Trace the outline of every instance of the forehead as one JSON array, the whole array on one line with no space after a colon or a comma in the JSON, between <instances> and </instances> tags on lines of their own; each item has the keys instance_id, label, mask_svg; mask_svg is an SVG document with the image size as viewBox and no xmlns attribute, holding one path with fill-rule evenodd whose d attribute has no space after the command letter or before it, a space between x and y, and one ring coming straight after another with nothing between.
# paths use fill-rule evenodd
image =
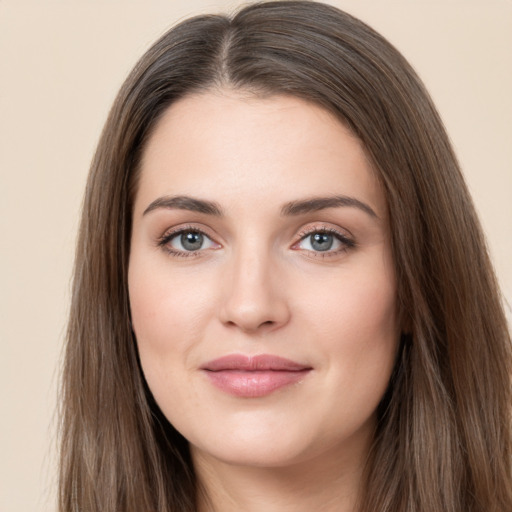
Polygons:
<instances>
[{"instance_id":1,"label":"forehead","mask_svg":"<svg viewBox=\"0 0 512 512\"><path fill-rule=\"evenodd\" d=\"M141 162L141 172L135 210L143 208L160 195L186 194L213 199L228 206L235 203L260 208L293 200L303 196L320 196L341 194L354 196L371 203L379 215L385 213L384 197L361 143L342 123L326 110L314 104L292 96L273 96L263 98L231 91L214 91L187 96L170 106L159 121L145 148Z\"/></svg>"}]
</instances>

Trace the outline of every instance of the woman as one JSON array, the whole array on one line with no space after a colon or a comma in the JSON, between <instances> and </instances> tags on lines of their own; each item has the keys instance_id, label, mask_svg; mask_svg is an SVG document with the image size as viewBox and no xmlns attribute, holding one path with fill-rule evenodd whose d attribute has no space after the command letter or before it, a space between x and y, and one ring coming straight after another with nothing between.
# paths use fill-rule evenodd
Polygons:
<instances>
[{"instance_id":1,"label":"woman","mask_svg":"<svg viewBox=\"0 0 512 512\"><path fill-rule=\"evenodd\" d=\"M79 238L63 387L63 431L60 510L142 511L318 510L357 511L504 511L512 508L510 416L510 340L483 235L444 128L420 80L397 50L367 26L330 6L308 2L272 2L248 6L233 17L204 16L187 20L167 33L146 53L123 85L106 124L89 177Z\"/></svg>"}]
</instances>

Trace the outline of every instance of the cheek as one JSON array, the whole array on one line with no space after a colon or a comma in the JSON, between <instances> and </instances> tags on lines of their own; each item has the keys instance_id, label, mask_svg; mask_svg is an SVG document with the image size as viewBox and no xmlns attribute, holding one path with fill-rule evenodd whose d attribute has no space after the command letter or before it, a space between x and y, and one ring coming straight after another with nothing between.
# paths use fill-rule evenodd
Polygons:
<instances>
[{"instance_id":1,"label":"cheek","mask_svg":"<svg viewBox=\"0 0 512 512\"><path fill-rule=\"evenodd\" d=\"M198 400L190 383L193 374L190 353L199 340L207 322L208 311L204 293L196 287L187 286L187 279L181 280L175 276L169 276L167 271L154 266L149 269L144 265L137 265L135 258L130 264L128 281L133 330L135 335L143 373L150 390L166 417L173 423L175 411L179 410L182 417L186 419L189 409L182 404L193 404Z\"/></svg>"},{"instance_id":2,"label":"cheek","mask_svg":"<svg viewBox=\"0 0 512 512\"><path fill-rule=\"evenodd\" d=\"M314 322L317 318L317 328L324 338L334 338L338 340L336 346L342 346L347 343L353 342L357 348L364 341L370 342L393 337L396 333L396 288L394 275L390 265L374 265L366 264L353 267L341 272L333 279L329 278L317 283L318 294L307 296L303 303L304 315L309 316ZM307 287L302 287L311 290L311 286Z\"/></svg>"},{"instance_id":3,"label":"cheek","mask_svg":"<svg viewBox=\"0 0 512 512\"><path fill-rule=\"evenodd\" d=\"M139 257L135 252L130 262L128 277L130 303L132 322L144 375L157 401L160 389L167 389L174 379L183 379L183 371L187 369L188 353L199 338L207 318L207 299L203 290L195 286L190 286L190 281L169 274L168 265L156 263L148 266L150 259L146 254L143 266Z\"/></svg>"},{"instance_id":4,"label":"cheek","mask_svg":"<svg viewBox=\"0 0 512 512\"><path fill-rule=\"evenodd\" d=\"M151 345L154 350L163 352L172 347L178 349L182 348L181 344L194 339L196 334L204 325L211 303L208 294L209 287L207 282L184 273L174 273L169 270L169 266L165 260L148 266L147 261L151 261L150 257L134 254L130 262L128 276L129 294L133 328L140 345Z\"/></svg>"},{"instance_id":5,"label":"cheek","mask_svg":"<svg viewBox=\"0 0 512 512\"><path fill-rule=\"evenodd\" d=\"M391 271L377 267L375 272L370 271L372 267L367 266L358 273L357 268L336 282L343 284L329 287L323 299L309 304L310 319L316 336L318 349L323 352L330 379L333 384L332 389L348 389L356 402L377 405L388 384L394 364L399 335L396 317L396 290L394 276Z\"/></svg>"}]
</instances>

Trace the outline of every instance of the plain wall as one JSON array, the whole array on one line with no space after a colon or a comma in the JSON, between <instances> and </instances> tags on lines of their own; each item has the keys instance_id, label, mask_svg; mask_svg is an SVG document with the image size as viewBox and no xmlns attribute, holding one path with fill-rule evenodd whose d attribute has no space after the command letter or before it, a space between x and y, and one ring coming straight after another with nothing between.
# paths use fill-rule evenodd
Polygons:
<instances>
[{"instance_id":1,"label":"plain wall","mask_svg":"<svg viewBox=\"0 0 512 512\"><path fill-rule=\"evenodd\" d=\"M126 74L149 45L176 21L201 12L231 11L238 2L216 0L163 1L139 0L0 0L0 441L0 512L55 511L56 449L55 414L59 364L66 322L75 238L83 189L91 157L109 108ZM488 238L490 249L503 288L510 302L512 287L512 6L511 0L447 0L429 1L342 0L329 2L359 17L381 32L403 52L425 81L441 113L458 154Z\"/></svg>"}]
</instances>

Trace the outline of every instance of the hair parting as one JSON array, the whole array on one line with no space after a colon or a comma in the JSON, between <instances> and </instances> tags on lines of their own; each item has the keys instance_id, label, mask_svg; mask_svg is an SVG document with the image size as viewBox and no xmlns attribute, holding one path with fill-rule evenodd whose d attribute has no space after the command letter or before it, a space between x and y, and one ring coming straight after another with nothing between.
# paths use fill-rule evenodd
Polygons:
<instances>
[{"instance_id":1,"label":"hair parting","mask_svg":"<svg viewBox=\"0 0 512 512\"><path fill-rule=\"evenodd\" d=\"M178 24L157 41L138 62L120 90L104 127L88 178L76 254L72 299L62 383L62 414L59 512L195 512L198 488L185 439L167 421L156 404L143 377L131 325L127 283L132 211L144 147L167 106L190 94L233 88L251 95L293 95L321 106L336 116L361 141L387 199L403 335L392 379L378 411L378 425L367 466L361 512L501 512L512 510L511 377L512 366L510 336L482 231L445 129L421 81L399 52L366 24L331 6L307 1L252 3L231 16L198 16Z\"/></svg>"}]
</instances>

